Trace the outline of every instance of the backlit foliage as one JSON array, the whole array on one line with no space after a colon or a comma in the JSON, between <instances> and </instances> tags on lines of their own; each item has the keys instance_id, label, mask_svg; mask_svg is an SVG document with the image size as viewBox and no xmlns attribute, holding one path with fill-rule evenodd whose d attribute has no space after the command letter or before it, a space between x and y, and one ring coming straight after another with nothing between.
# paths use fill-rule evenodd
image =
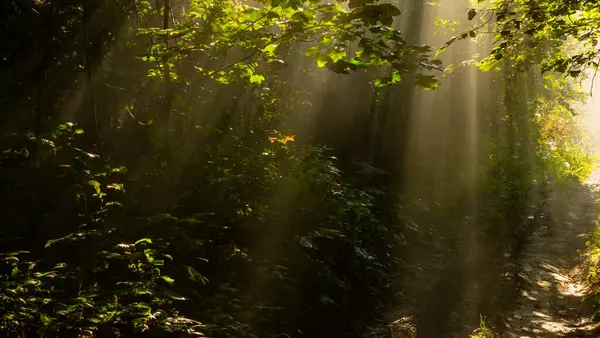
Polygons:
<instances>
[{"instance_id":1,"label":"backlit foliage","mask_svg":"<svg viewBox=\"0 0 600 338\"><path fill-rule=\"evenodd\" d=\"M155 62L164 58L171 60L174 55L204 60L194 68L204 77L214 79L220 83L226 84L242 79L251 83L259 84L264 81L264 73L268 64L286 64L288 57L287 51L294 45L316 60L317 65L337 73L346 74L370 67L382 67L389 70L389 75L378 80L376 86L384 86L398 82L404 74L417 74L417 83L426 88L434 88L437 84L435 77L421 72L437 67L442 63L438 60L431 60L431 49L427 46L412 46L405 41L400 31L391 28L394 18L402 13L394 5L371 0L365 1L359 0L337 3L331 3L317 0L305 1L296 0L264 1L253 5L245 2L192 0L183 17L178 20L173 28L168 30L154 28L140 29L139 34L157 37L166 36L174 42L168 49L164 44L154 44L146 60ZM207 60L215 60L217 65L209 67L205 66ZM159 69L151 74L160 74ZM231 56L222 62L224 56Z\"/></svg>"}]
</instances>

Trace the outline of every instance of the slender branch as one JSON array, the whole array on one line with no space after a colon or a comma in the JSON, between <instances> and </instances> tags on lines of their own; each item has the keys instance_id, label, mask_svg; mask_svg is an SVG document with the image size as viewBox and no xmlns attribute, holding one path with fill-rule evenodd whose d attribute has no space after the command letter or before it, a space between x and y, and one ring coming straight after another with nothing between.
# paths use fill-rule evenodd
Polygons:
<instances>
[{"instance_id":1,"label":"slender branch","mask_svg":"<svg viewBox=\"0 0 600 338\"><path fill-rule=\"evenodd\" d=\"M155 95L154 93L144 92L135 91L113 85L106 83L104 83L105 86L109 88L117 90L122 92L126 92L138 95ZM78 90L80 89L64 88L67 90Z\"/></svg>"},{"instance_id":2,"label":"slender branch","mask_svg":"<svg viewBox=\"0 0 600 338\"><path fill-rule=\"evenodd\" d=\"M590 96L593 97L593 92L595 80L598 72L599 65L598 64L595 68L594 74L592 78L590 92ZM599 58L599 62L600 64L600 60Z\"/></svg>"}]
</instances>

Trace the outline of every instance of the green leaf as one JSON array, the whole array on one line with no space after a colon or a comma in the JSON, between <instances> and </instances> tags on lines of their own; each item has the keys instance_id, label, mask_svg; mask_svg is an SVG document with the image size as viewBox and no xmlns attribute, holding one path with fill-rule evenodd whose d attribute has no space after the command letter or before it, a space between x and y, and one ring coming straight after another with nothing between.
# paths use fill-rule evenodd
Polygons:
<instances>
[{"instance_id":1,"label":"green leaf","mask_svg":"<svg viewBox=\"0 0 600 338\"><path fill-rule=\"evenodd\" d=\"M384 80L386 79L378 78L380 79L376 79L374 84L376 88L382 88L386 86L388 82L388 81Z\"/></svg>"},{"instance_id":2,"label":"green leaf","mask_svg":"<svg viewBox=\"0 0 600 338\"><path fill-rule=\"evenodd\" d=\"M265 79L264 75L256 74L250 77L250 83L255 83L259 84L263 82Z\"/></svg>"},{"instance_id":3,"label":"green leaf","mask_svg":"<svg viewBox=\"0 0 600 338\"><path fill-rule=\"evenodd\" d=\"M97 181L93 180L89 180L91 181L88 181L88 184L92 186L95 190L98 195L101 191L101 184Z\"/></svg>"},{"instance_id":4,"label":"green leaf","mask_svg":"<svg viewBox=\"0 0 600 338\"><path fill-rule=\"evenodd\" d=\"M13 264L17 264L19 262L19 258L12 256L11 257L7 257L3 259L7 262L12 262Z\"/></svg>"},{"instance_id":5,"label":"green leaf","mask_svg":"<svg viewBox=\"0 0 600 338\"><path fill-rule=\"evenodd\" d=\"M320 51L318 47L316 46L310 46L306 51L306 56L310 56L315 57L319 55L320 55Z\"/></svg>"},{"instance_id":6,"label":"green leaf","mask_svg":"<svg viewBox=\"0 0 600 338\"><path fill-rule=\"evenodd\" d=\"M68 267L69 266L65 263L60 263L56 264L53 268L54 269L64 269Z\"/></svg>"},{"instance_id":7,"label":"green leaf","mask_svg":"<svg viewBox=\"0 0 600 338\"><path fill-rule=\"evenodd\" d=\"M127 172L127 168L123 166L119 166L121 167L116 167L111 169L111 173L125 173Z\"/></svg>"},{"instance_id":8,"label":"green leaf","mask_svg":"<svg viewBox=\"0 0 600 338\"><path fill-rule=\"evenodd\" d=\"M348 7L352 9L353 8L361 7L367 5L365 4L371 3L374 1L372 0L350 0L349 3Z\"/></svg>"},{"instance_id":9,"label":"green leaf","mask_svg":"<svg viewBox=\"0 0 600 338\"><path fill-rule=\"evenodd\" d=\"M429 90L435 89L439 84L439 82L434 76L428 75L422 75L420 74L415 77L415 85L424 89Z\"/></svg>"},{"instance_id":10,"label":"green leaf","mask_svg":"<svg viewBox=\"0 0 600 338\"><path fill-rule=\"evenodd\" d=\"M344 51L334 51L336 50L332 51L327 55L333 60L331 61L336 62L340 60L346 56L346 52Z\"/></svg>"},{"instance_id":11,"label":"green leaf","mask_svg":"<svg viewBox=\"0 0 600 338\"><path fill-rule=\"evenodd\" d=\"M476 10L474 9L470 9L468 13L468 20L470 21L474 19L477 14Z\"/></svg>"},{"instance_id":12,"label":"green leaf","mask_svg":"<svg viewBox=\"0 0 600 338\"><path fill-rule=\"evenodd\" d=\"M350 63L354 65L358 68L365 68L369 66L369 63L362 61L359 60L355 58L351 58L347 61Z\"/></svg>"},{"instance_id":13,"label":"green leaf","mask_svg":"<svg viewBox=\"0 0 600 338\"><path fill-rule=\"evenodd\" d=\"M301 237L299 237L299 241L300 245L301 245L306 248L310 248L310 249L314 248L314 246L312 242L307 238L303 236Z\"/></svg>"},{"instance_id":14,"label":"green leaf","mask_svg":"<svg viewBox=\"0 0 600 338\"><path fill-rule=\"evenodd\" d=\"M28 280L22 285L27 286L37 286L41 285L41 282L39 280L31 279L29 280Z\"/></svg>"},{"instance_id":15,"label":"green leaf","mask_svg":"<svg viewBox=\"0 0 600 338\"><path fill-rule=\"evenodd\" d=\"M171 285L173 284L175 280L170 277L166 276L162 275L164 276L161 276L164 281Z\"/></svg>"},{"instance_id":16,"label":"green leaf","mask_svg":"<svg viewBox=\"0 0 600 338\"><path fill-rule=\"evenodd\" d=\"M40 313L40 319L44 325L49 325L51 323L51 319L44 314L42 313Z\"/></svg>"},{"instance_id":17,"label":"green leaf","mask_svg":"<svg viewBox=\"0 0 600 338\"><path fill-rule=\"evenodd\" d=\"M449 48L449 46L459 39L459 36L455 36L450 39L441 47L436 51L435 55L437 56Z\"/></svg>"},{"instance_id":18,"label":"green leaf","mask_svg":"<svg viewBox=\"0 0 600 338\"><path fill-rule=\"evenodd\" d=\"M387 13L392 16L397 16L401 14L401 12L399 8L391 4L380 4L378 5L381 10Z\"/></svg>"},{"instance_id":19,"label":"green leaf","mask_svg":"<svg viewBox=\"0 0 600 338\"><path fill-rule=\"evenodd\" d=\"M149 263L152 264L154 261L154 255L155 251L152 249L146 249L145 248L144 253Z\"/></svg>"},{"instance_id":20,"label":"green leaf","mask_svg":"<svg viewBox=\"0 0 600 338\"><path fill-rule=\"evenodd\" d=\"M135 245L139 244L144 243L152 244L152 240L149 238L143 238L139 240L134 243Z\"/></svg>"},{"instance_id":21,"label":"green leaf","mask_svg":"<svg viewBox=\"0 0 600 338\"><path fill-rule=\"evenodd\" d=\"M41 277L45 277L54 278L57 276L57 272L55 271L47 271L49 272L41 273L36 273L35 276L39 278Z\"/></svg>"},{"instance_id":22,"label":"green leaf","mask_svg":"<svg viewBox=\"0 0 600 338\"><path fill-rule=\"evenodd\" d=\"M374 260L375 258L368 253L365 249L359 247L355 247L356 254L361 258L368 260Z\"/></svg>"},{"instance_id":23,"label":"green leaf","mask_svg":"<svg viewBox=\"0 0 600 338\"><path fill-rule=\"evenodd\" d=\"M208 284L208 280L205 276L201 274L191 266L186 266L187 268L188 274L191 280L196 282L200 282L204 285Z\"/></svg>"},{"instance_id":24,"label":"green leaf","mask_svg":"<svg viewBox=\"0 0 600 338\"><path fill-rule=\"evenodd\" d=\"M264 49L263 47L263 52L269 56L273 56L275 55L274 53L278 45L274 44L269 44L271 45L267 45Z\"/></svg>"},{"instance_id":25,"label":"green leaf","mask_svg":"<svg viewBox=\"0 0 600 338\"><path fill-rule=\"evenodd\" d=\"M121 191L124 191L123 184L119 183L113 183L106 186L109 190L110 189Z\"/></svg>"},{"instance_id":26,"label":"green leaf","mask_svg":"<svg viewBox=\"0 0 600 338\"><path fill-rule=\"evenodd\" d=\"M376 88L380 88L385 87L398 82L401 81L401 75L398 73L394 73L390 75L375 80L375 86Z\"/></svg>"}]
</instances>

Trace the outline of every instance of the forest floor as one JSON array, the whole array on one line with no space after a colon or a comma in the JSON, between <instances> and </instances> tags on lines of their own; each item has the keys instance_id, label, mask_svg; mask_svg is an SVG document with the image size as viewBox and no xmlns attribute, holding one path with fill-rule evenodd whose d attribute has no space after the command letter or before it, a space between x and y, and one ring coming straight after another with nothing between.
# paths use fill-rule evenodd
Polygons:
<instances>
[{"instance_id":1,"label":"forest floor","mask_svg":"<svg viewBox=\"0 0 600 338\"><path fill-rule=\"evenodd\" d=\"M596 171L584 184L572 182L557 185L547 203L547 216L535 230L525 248L520 261L517 282L519 289L515 305L504 317L505 329L499 337L589 337L597 329L591 319L594 312L592 296L586 282L581 253L585 251L588 238L595 225L598 213L596 200L600 191L600 171Z\"/></svg>"}]
</instances>

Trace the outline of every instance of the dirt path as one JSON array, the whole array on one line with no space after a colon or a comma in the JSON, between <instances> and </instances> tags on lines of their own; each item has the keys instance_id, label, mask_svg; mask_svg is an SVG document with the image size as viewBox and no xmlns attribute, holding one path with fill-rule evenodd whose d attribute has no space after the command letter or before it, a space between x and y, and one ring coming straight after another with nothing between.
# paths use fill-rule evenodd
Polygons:
<instances>
[{"instance_id":1,"label":"dirt path","mask_svg":"<svg viewBox=\"0 0 600 338\"><path fill-rule=\"evenodd\" d=\"M592 328L590 317L593 311L590 305L589 293L580 268L581 262L580 254L585 248L585 243L594 226L597 215L596 204L593 197L598 193L598 184L600 180L600 172L596 172L586 184L568 183L559 185L554 191L548 201L548 213L540 228L535 231L522 257L518 282L520 289L516 306L504 318L506 328L501 337L516 337L520 338L535 337L585 337Z\"/></svg>"},{"instance_id":2,"label":"dirt path","mask_svg":"<svg viewBox=\"0 0 600 338\"><path fill-rule=\"evenodd\" d=\"M600 169L588 181L584 183L572 182L557 184L542 208L541 215L531 216L533 232L527 239L516 260L509 258L510 253L501 247L499 254L493 247L490 254L480 254L483 248L481 239L464 240L454 244L442 242L441 248L461 248L468 253L461 255L458 249L452 254L452 250L434 252L422 264L412 264L416 268L401 276L404 283L399 286L399 309L391 311L379 326L375 326L364 336L371 338L466 338L478 325L482 314L498 338L600 337L598 326L593 324L591 317L594 311L593 301L581 270L582 260L581 255L586 249L585 243L595 226L599 210L597 200L600 196ZM424 252L416 251L404 258L409 262L418 259L423 260ZM463 234L470 234L469 228L454 228L450 231ZM480 243L474 248L469 248L468 243ZM447 260L438 252L447 252ZM425 249L431 248L428 242L424 242ZM439 234L433 234L434 239L439 241ZM458 262L448 265L449 260Z\"/></svg>"}]
</instances>

